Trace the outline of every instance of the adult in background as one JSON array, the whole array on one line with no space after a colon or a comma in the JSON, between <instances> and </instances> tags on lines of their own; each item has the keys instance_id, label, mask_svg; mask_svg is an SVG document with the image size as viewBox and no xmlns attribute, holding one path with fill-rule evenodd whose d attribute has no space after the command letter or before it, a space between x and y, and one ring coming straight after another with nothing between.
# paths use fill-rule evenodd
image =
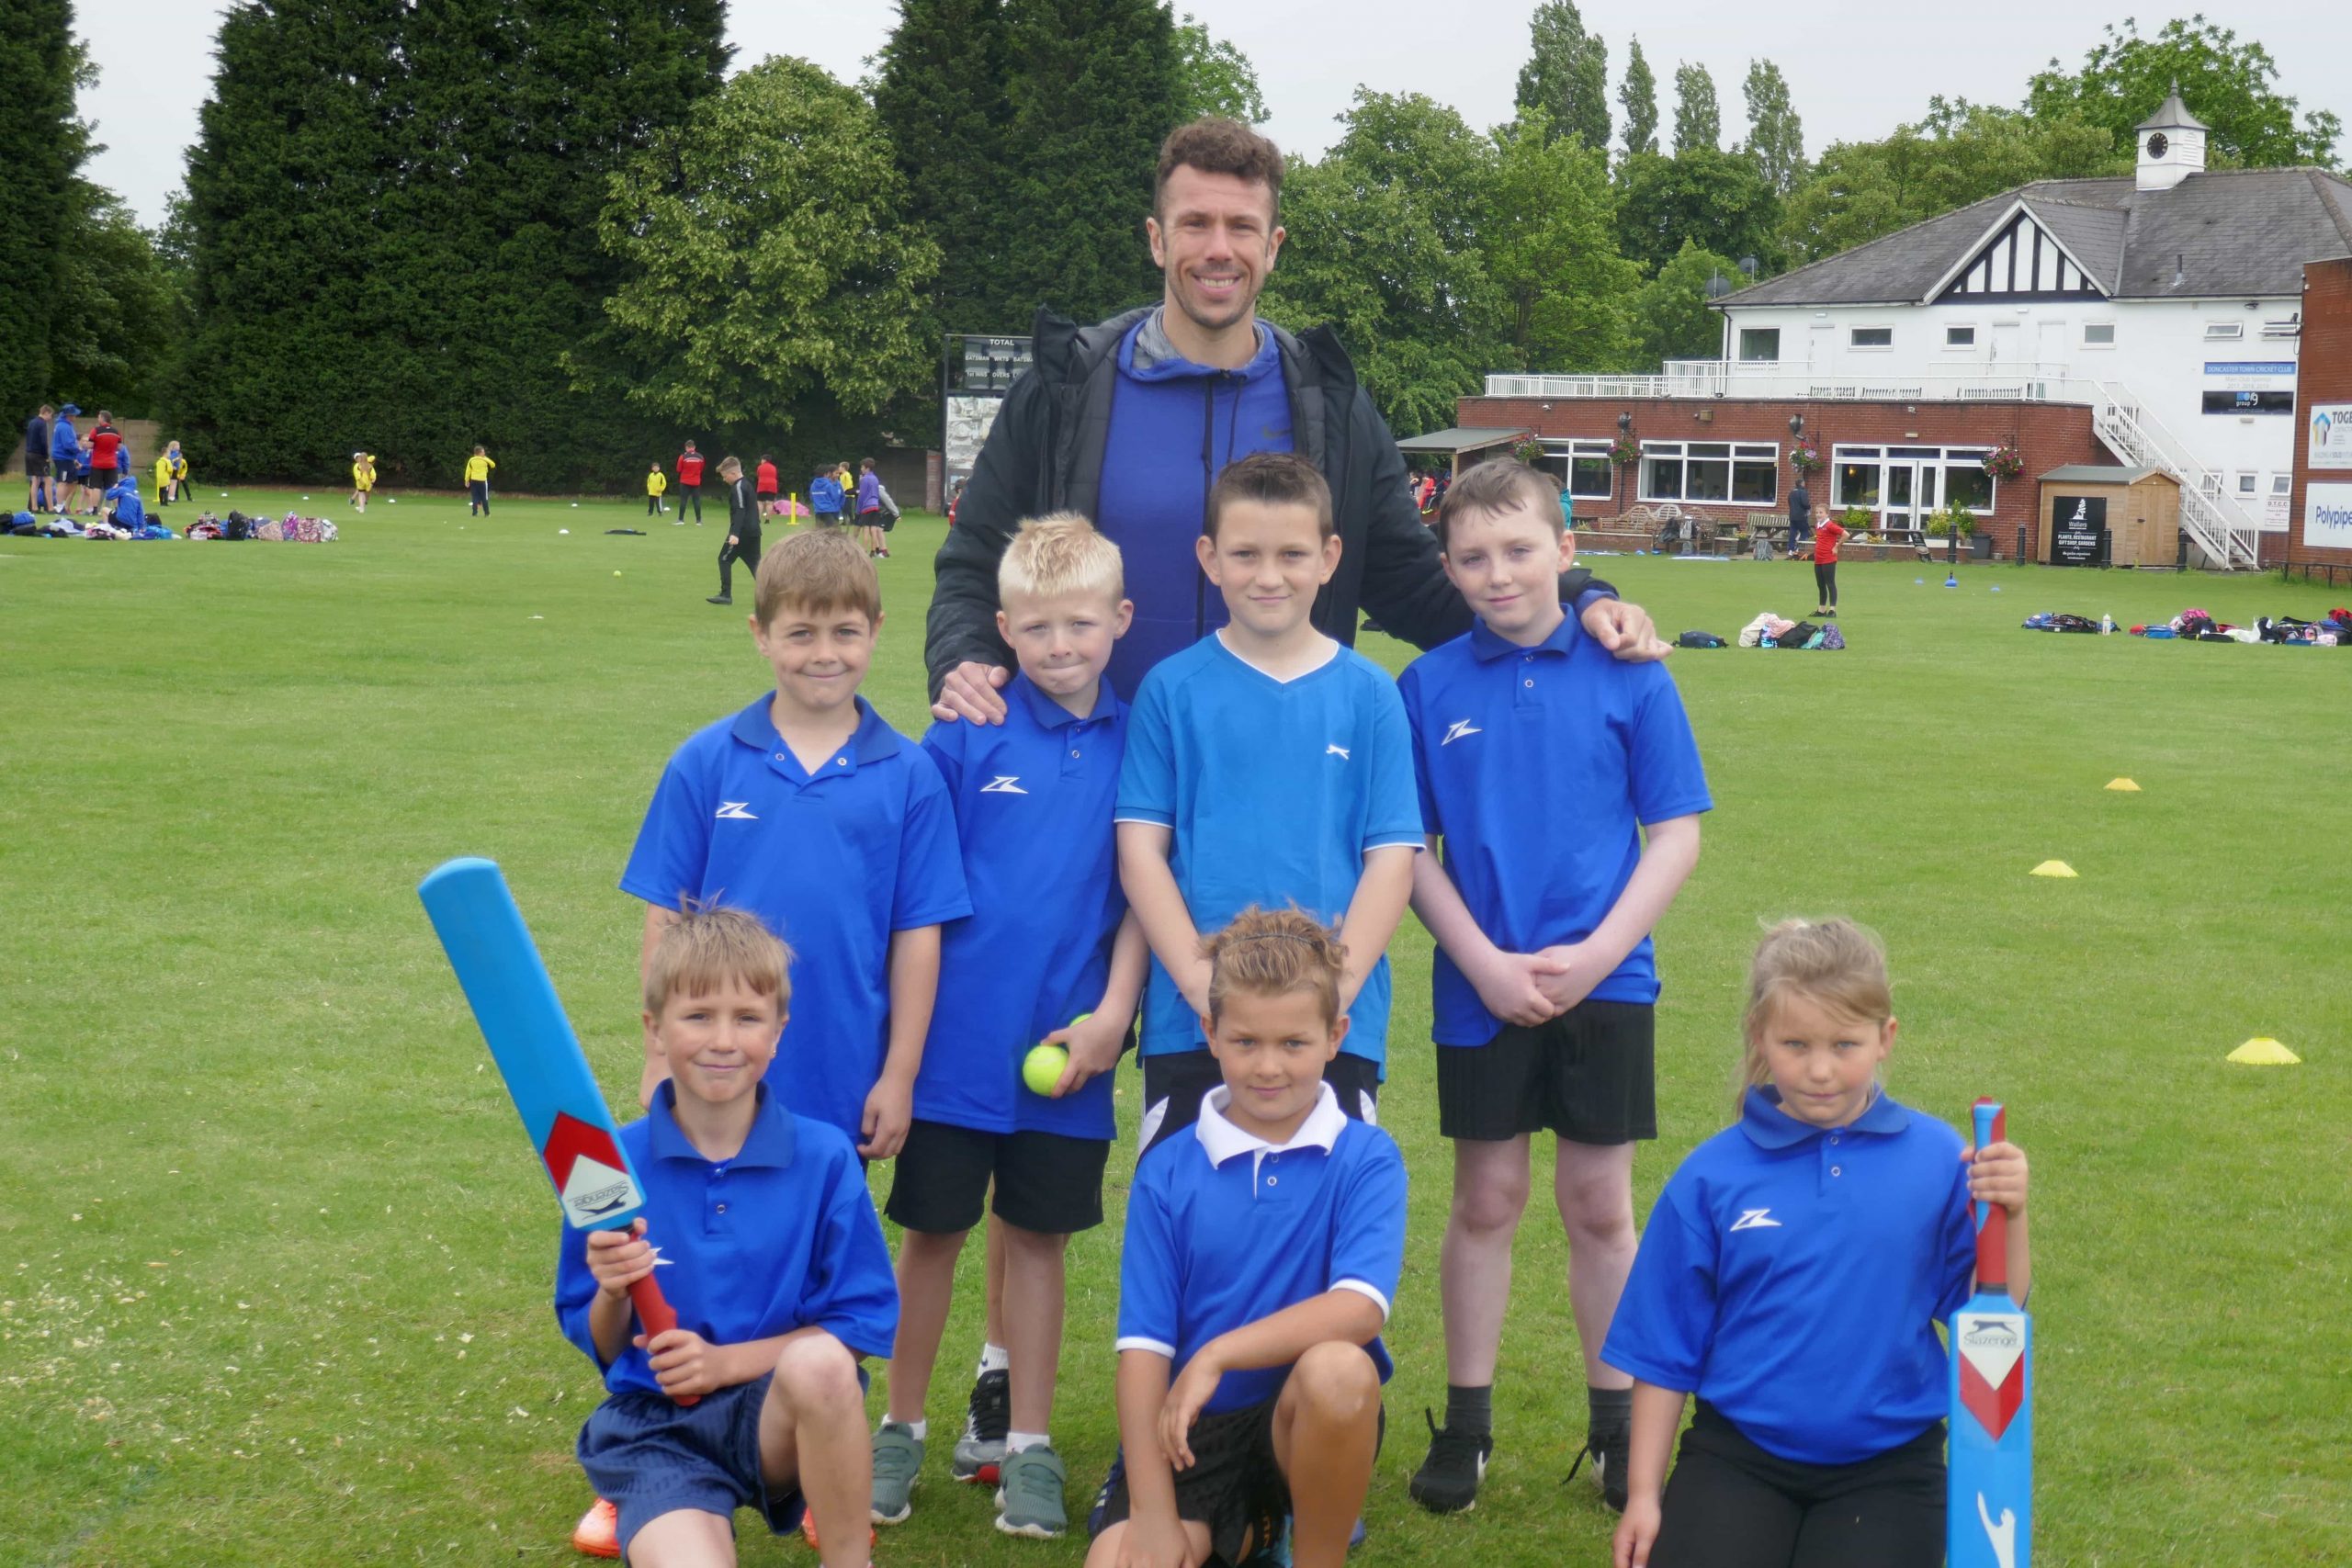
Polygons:
<instances>
[{"instance_id":1,"label":"adult in background","mask_svg":"<svg viewBox=\"0 0 2352 1568\"><path fill-rule=\"evenodd\" d=\"M49 495L51 422L55 411L51 405L44 402L25 424L24 436L25 463L28 486L28 510L37 512L47 506Z\"/></svg>"},{"instance_id":2,"label":"adult in background","mask_svg":"<svg viewBox=\"0 0 2352 1568\"><path fill-rule=\"evenodd\" d=\"M1812 534L1812 502L1804 477L1799 475L1788 495L1789 547L1792 557Z\"/></svg>"},{"instance_id":3,"label":"adult in background","mask_svg":"<svg viewBox=\"0 0 2352 1568\"><path fill-rule=\"evenodd\" d=\"M1015 381L984 446L936 564L925 651L937 716L1001 723L1012 655L996 630L998 562L1023 518L1066 509L1088 515L1122 550L1136 611L1107 669L1115 691L1131 698L1147 670L1225 623L1223 598L1208 591L1193 554L1209 486L1230 461L1257 451L1300 451L1321 468L1332 491L1342 552L1337 571L1317 598L1314 626L1351 647L1362 608L1395 636L1427 649L1468 631L1472 615L1442 574L1436 544L1408 496L1403 457L1329 327L1296 334L1256 318L1253 310L1284 239L1277 208L1283 161L1272 142L1231 119L1206 118L1180 128L1163 144L1147 235L1163 276L1163 301L1083 329L1042 310L1036 320L1033 367ZM1561 592L1590 635L1623 659L1661 657L1648 616L1579 569L1562 577Z\"/></svg>"},{"instance_id":4,"label":"adult in background","mask_svg":"<svg viewBox=\"0 0 2352 1568\"><path fill-rule=\"evenodd\" d=\"M706 459L698 453L695 441L687 440L674 465L678 481L679 505L675 523L683 526L690 498L696 525L702 525L701 491Z\"/></svg>"},{"instance_id":5,"label":"adult in background","mask_svg":"<svg viewBox=\"0 0 2352 1568\"><path fill-rule=\"evenodd\" d=\"M756 501L763 515L772 513L776 510L779 492L779 477L777 468L769 454L763 453L759 457L754 473Z\"/></svg>"},{"instance_id":6,"label":"adult in background","mask_svg":"<svg viewBox=\"0 0 2352 1568\"><path fill-rule=\"evenodd\" d=\"M109 411L101 408L86 443L88 455L85 487L92 500L91 512L96 515L119 475L122 438L112 423Z\"/></svg>"},{"instance_id":7,"label":"adult in background","mask_svg":"<svg viewBox=\"0 0 2352 1568\"><path fill-rule=\"evenodd\" d=\"M58 410L51 423L50 446L51 475L51 497L52 508L70 514L81 499L82 449L80 437L72 421L82 412L70 401Z\"/></svg>"}]
</instances>

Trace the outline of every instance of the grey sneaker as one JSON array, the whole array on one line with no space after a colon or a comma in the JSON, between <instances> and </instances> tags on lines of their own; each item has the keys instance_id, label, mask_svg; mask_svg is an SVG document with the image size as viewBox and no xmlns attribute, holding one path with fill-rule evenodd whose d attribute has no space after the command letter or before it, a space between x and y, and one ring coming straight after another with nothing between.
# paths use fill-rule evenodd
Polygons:
<instances>
[{"instance_id":1,"label":"grey sneaker","mask_svg":"<svg viewBox=\"0 0 2352 1568\"><path fill-rule=\"evenodd\" d=\"M1062 1460L1047 1446L1035 1446L1004 1456L1001 1465L1001 1482L995 1496L999 1513L995 1527L1005 1534L1035 1539L1055 1539L1064 1534L1068 1526L1065 1499L1066 1470Z\"/></svg>"},{"instance_id":2,"label":"grey sneaker","mask_svg":"<svg viewBox=\"0 0 2352 1568\"><path fill-rule=\"evenodd\" d=\"M875 1524L894 1524L905 1521L911 1513L910 1493L920 1477L925 1446L906 1424L885 1421L873 1438L871 1518Z\"/></svg>"},{"instance_id":3,"label":"grey sneaker","mask_svg":"<svg viewBox=\"0 0 2352 1568\"><path fill-rule=\"evenodd\" d=\"M978 1375L969 1397L966 1429L952 1453L951 1479L963 1483L997 1483L1000 1480L1010 1421L1009 1373L1001 1369Z\"/></svg>"}]
</instances>

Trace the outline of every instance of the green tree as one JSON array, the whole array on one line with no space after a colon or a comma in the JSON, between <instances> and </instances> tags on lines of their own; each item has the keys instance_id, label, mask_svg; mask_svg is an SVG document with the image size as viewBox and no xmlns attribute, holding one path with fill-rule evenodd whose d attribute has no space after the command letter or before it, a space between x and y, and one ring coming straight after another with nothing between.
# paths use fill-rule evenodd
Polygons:
<instances>
[{"instance_id":1,"label":"green tree","mask_svg":"<svg viewBox=\"0 0 2352 1568\"><path fill-rule=\"evenodd\" d=\"M18 419L59 389L51 343L62 269L67 261L78 174L91 151L87 129L75 116L75 86L95 79L82 47L74 36L71 0L18 0L0 35L0 98L9 108L0 119L0 400ZM2 447L14 436L0 436Z\"/></svg>"},{"instance_id":2,"label":"green tree","mask_svg":"<svg viewBox=\"0 0 2352 1568\"><path fill-rule=\"evenodd\" d=\"M1805 165L1801 118L1793 109L1786 82L1776 63L1761 59L1752 62L1744 86L1749 132L1743 150L1774 194L1785 196L1804 175Z\"/></svg>"},{"instance_id":3,"label":"green tree","mask_svg":"<svg viewBox=\"0 0 2352 1568\"><path fill-rule=\"evenodd\" d=\"M1263 124L1270 117L1252 62L1238 47L1211 34L1207 27L1187 13L1176 31L1180 98L1178 123L1206 116L1220 116L1252 125Z\"/></svg>"},{"instance_id":4,"label":"green tree","mask_svg":"<svg viewBox=\"0 0 2352 1568\"><path fill-rule=\"evenodd\" d=\"M1263 305L1270 318L1298 327L1328 323L1339 333L1376 405L1397 431L1421 431L1452 424L1457 397L1476 390L1506 353L1503 300L1487 271L1478 239L1481 211L1497 159L1494 141L1471 130L1455 110L1419 95L1393 96L1359 89L1342 137L1320 163L1299 167L1286 178L1283 197L1288 237Z\"/></svg>"},{"instance_id":5,"label":"green tree","mask_svg":"<svg viewBox=\"0 0 2352 1568\"><path fill-rule=\"evenodd\" d=\"M1900 126L1884 141L1833 144L1783 203L1778 236L1781 249L1795 265L1821 259L1919 221L2037 180L2087 177L2129 171L2131 159L2106 129L2087 123L2072 110L2043 117L1937 97L1920 124Z\"/></svg>"},{"instance_id":6,"label":"green tree","mask_svg":"<svg viewBox=\"0 0 2352 1568\"><path fill-rule=\"evenodd\" d=\"M1642 280L1639 265L1620 255L1614 229L1615 203L1606 151L1573 139L1550 139L1536 110L1523 110L1517 126L1497 130L1495 159L1485 198L1479 237L1488 276L1503 297L1510 366L1523 370L1601 369L1618 366L1627 351L1627 309Z\"/></svg>"},{"instance_id":7,"label":"green tree","mask_svg":"<svg viewBox=\"0 0 2352 1568\"><path fill-rule=\"evenodd\" d=\"M928 383L937 347L922 326L921 301L941 262L936 245L904 219L904 193L876 111L860 95L806 61L774 56L732 79L613 175L597 231L603 245L627 266L626 279L605 306L609 321L598 345L605 362L621 366L630 402L678 426L743 424L789 431L811 410L870 414Z\"/></svg>"},{"instance_id":8,"label":"green tree","mask_svg":"<svg viewBox=\"0 0 2352 1568\"><path fill-rule=\"evenodd\" d=\"M1166 6L1152 0L1009 0L1012 65L1009 194L1023 240L1003 261L1012 301L1024 312L1043 304L1086 321L1159 299L1161 287L1143 234L1160 144L1182 114L1174 25Z\"/></svg>"},{"instance_id":9,"label":"green tree","mask_svg":"<svg viewBox=\"0 0 2352 1568\"><path fill-rule=\"evenodd\" d=\"M47 341L55 381L88 411L103 406L122 417L144 417L153 412L161 367L173 349L183 310L177 280L158 254L154 243L114 192L76 178L69 199L68 231L55 292L56 311Z\"/></svg>"},{"instance_id":10,"label":"green tree","mask_svg":"<svg viewBox=\"0 0 2352 1568\"><path fill-rule=\"evenodd\" d=\"M1031 324L1035 300L1015 301L1008 259L1035 235L1024 232L1007 197L1011 180L1006 141L1013 117L1007 82L1010 42L1004 0L902 0L899 20L882 50L872 97L907 191L908 216L939 243L944 262L928 305L936 330L1023 333Z\"/></svg>"},{"instance_id":11,"label":"green tree","mask_svg":"<svg viewBox=\"0 0 2352 1568\"><path fill-rule=\"evenodd\" d=\"M1656 78L1636 39L1630 42L1626 70L1618 98L1623 112L1625 150L1628 154L1655 153L1657 150L1657 135L1659 119Z\"/></svg>"},{"instance_id":12,"label":"green tree","mask_svg":"<svg viewBox=\"0 0 2352 1568\"><path fill-rule=\"evenodd\" d=\"M1574 0L1544 0L1530 17L1531 52L1518 77L1516 105L1519 111L1539 110L1552 136L1580 135L1589 148L1606 149L1610 137L1605 39L1588 32Z\"/></svg>"},{"instance_id":13,"label":"green tree","mask_svg":"<svg viewBox=\"0 0 2352 1568\"><path fill-rule=\"evenodd\" d=\"M1734 290L1747 282L1731 258L1705 250L1693 241L1685 241L1682 247L1641 289L1632 304L1631 320L1634 344L1634 361L1636 369L1656 372L1668 359L1714 359L1722 357L1724 317L1710 308L1710 286L1720 278Z\"/></svg>"},{"instance_id":14,"label":"green tree","mask_svg":"<svg viewBox=\"0 0 2352 1568\"><path fill-rule=\"evenodd\" d=\"M1717 93L1712 75L1703 65L1686 62L1679 66L1675 76L1678 99L1674 129L1673 151L1677 156L1696 150L1716 151L1721 145L1721 118Z\"/></svg>"},{"instance_id":15,"label":"green tree","mask_svg":"<svg viewBox=\"0 0 2352 1568\"><path fill-rule=\"evenodd\" d=\"M2108 130L2120 146L2131 147L2138 123L2153 114L2177 82L2184 102L2210 129L2209 160L2217 166L2272 166L2307 164L2335 168L2342 121L2332 112L2312 109L2297 118L2298 100L2277 92L2278 66L2266 48L2198 15L2188 19L2173 18L2152 38L2140 35L2135 19L2107 27L2105 39L2089 51L2079 67L2070 72L2055 58L2030 84L2025 107L2036 118L2075 117Z\"/></svg>"},{"instance_id":16,"label":"green tree","mask_svg":"<svg viewBox=\"0 0 2352 1568\"><path fill-rule=\"evenodd\" d=\"M1757 255L1762 275L1777 271L1780 251L1776 236L1780 204L1752 163L1745 156L1701 146L1669 158L1649 153L1627 158L1621 171L1618 229L1623 252L1654 272L1679 256L1688 243L1718 255Z\"/></svg>"}]
</instances>

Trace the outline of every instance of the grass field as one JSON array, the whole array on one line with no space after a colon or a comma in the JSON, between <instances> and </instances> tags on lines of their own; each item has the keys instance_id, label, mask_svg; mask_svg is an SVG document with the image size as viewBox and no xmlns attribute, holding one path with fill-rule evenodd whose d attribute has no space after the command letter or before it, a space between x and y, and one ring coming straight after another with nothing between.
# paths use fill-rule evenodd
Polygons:
<instances>
[{"instance_id":1,"label":"grass field","mask_svg":"<svg viewBox=\"0 0 2352 1568\"><path fill-rule=\"evenodd\" d=\"M639 526L640 504L504 503L484 523L448 498L402 497L322 547L0 541L0 628L6 636L0 889L8 926L0 1031L0 1564L559 1563L585 1494L570 1450L598 1385L551 1324L552 1207L412 892L424 869L459 852L501 859L616 1103L634 1085L638 907L613 886L664 757L687 732L758 694L765 676L736 613L707 606L719 527ZM1899 987L1894 1091L1953 1121L1978 1092L2005 1096L2035 1176L2041 1564L2339 1564L2352 1555L2352 652L2037 636L2016 628L2038 608L2146 620L2197 602L2228 619L2321 612L2324 589L2237 580L1969 567L1957 592L1909 565L1847 568L1844 655L1676 654L1717 800L1699 869L1661 931L1661 1138L1638 1161L1643 1212L1677 1159L1727 1119L1739 990L1759 922L1792 913L1851 912L1888 938ZM1611 1522L1589 1485L1561 1483L1584 1422L1556 1222L1530 1205L1498 1393L1498 1455L1474 1515L1429 1518L1404 1494L1444 1382L1434 1275L1448 1182L1427 1047L1400 1044L1385 1108L1415 1174L1409 1254L1389 1341L1399 1367L1360 1562L1601 1563ZM1070 1461L1074 1511L1108 1458L1122 1149L1113 1156L1113 1225L1076 1242L1057 1444ZM1804 567L1618 558L1593 562L1671 632L1811 607ZM1077 1563L1083 1546L998 1538L985 1494L950 1486L940 1440L910 1523L884 1535L881 1564ZM910 517L883 573L888 618L869 695L909 734L925 722L919 647L938 520ZM1397 941L1399 1043L1426 1039L1428 942L1410 920ZM952 1325L930 1417L952 1432L978 1327L969 1298ZM2249 1034L2284 1039L2305 1066L2241 1069L2222 1057ZM748 1562L810 1563L799 1544L746 1538ZM1826 1305L1819 1355L1857 1326ZM284 510L291 496L239 493L246 509ZM2029 877L2055 856L2080 880Z\"/></svg>"}]
</instances>

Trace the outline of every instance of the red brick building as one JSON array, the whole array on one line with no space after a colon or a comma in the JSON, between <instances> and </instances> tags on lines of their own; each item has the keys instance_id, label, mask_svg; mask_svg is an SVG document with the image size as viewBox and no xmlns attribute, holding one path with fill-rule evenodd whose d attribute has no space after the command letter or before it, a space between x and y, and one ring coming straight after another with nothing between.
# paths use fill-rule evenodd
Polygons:
<instances>
[{"instance_id":1,"label":"red brick building","mask_svg":"<svg viewBox=\"0 0 2352 1568\"><path fill-rule=\"evenodd\" d=\"M2301 426L2295 455L2288 540L2288 559L2292 569L2324 570L2331 577L2352 574L2352 258L2308 263L2304 268L2302 352L2299 366L2297 406Z\"/></svg>"}]
</instances>

